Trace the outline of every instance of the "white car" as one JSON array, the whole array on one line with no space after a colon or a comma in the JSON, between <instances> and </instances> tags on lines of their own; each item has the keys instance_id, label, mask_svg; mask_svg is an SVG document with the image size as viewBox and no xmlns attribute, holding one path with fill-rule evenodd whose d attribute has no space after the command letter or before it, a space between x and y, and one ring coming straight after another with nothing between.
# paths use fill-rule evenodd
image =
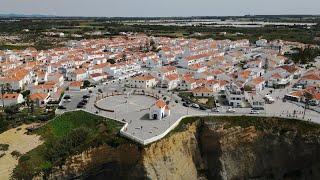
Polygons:
<instances>
[{"instance_id":1,"label":"white car","mask_svg":"<svg viewBox=\"0 0 320 180\"><path fill-rule=\"evenodd\" d=\"M214 108L210 111L218 113L221 111L219 109L215 108Z\"/></svg>"},{"instance_id":2,"label":"white car","mask_svg":"<svg viewBox=\"0 0 320 180\"><path fill-rule=\"evenodd\" d=\"M253 110L252 111L251 109L250 114L259 114L259 111Z\"/></svg>"},{"instance_id":3,"label":"white car","mask_svg":"<svg viewBox=\"0 0 320 180\"><path fill-rule=\"evenodd\" d=\"M228 108L226 112L229 113L235 113L235 110L231 108L229 108L229 110Z\"/></svg>"},{"instance_id":4,"label":"white car","mask_svg":"<svg viewBox=\"0 0 320 180\"><path fill-rule=\"evenodd\" d=\"M201 107L197 104L192 104L192 107L197 108Z\"/></svg>"}]
</instances>

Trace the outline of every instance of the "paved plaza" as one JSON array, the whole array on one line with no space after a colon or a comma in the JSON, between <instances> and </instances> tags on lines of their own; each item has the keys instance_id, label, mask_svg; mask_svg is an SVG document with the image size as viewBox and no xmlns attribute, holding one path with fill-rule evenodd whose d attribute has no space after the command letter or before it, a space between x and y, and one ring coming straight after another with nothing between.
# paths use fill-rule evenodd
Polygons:
<instances>
[{"instance_id":1,"label":"paved plaza","mask_svg":"<svg viewBox=\"0 0 320 180\"><path fill-rule=\"evenodd\" d=\"M71 102L62 102L61 105L65 106L66 110L57 110L61 113L76 110L82 110L108 118L117 120L127 124L123 129L121 133L134 140L138 139L142 141L153 139L158 136L164 135L168 133L168 129L172 129L182 117L187 115L192 116L203 116L207 115L212 116L257 116L280 117L302 119L304 107L288 102L283 102L281 98L287 93L287 90L280 89L274 90L270 95L275 99L275 103L266 105L264 111L260 111L260 114L250 114L251 108L234 108L236 112L234 113L227 113L228 106L223 106L218 108L220 112L215 113L210 110L202 110L190 107L184 107L180 98L175 94L164 92L159 96L166 96L167 100L169 100L169 106L171 110L171 115L160 120L149 120L149 108L155 103L157 99L151 96L133 94L129 95L126 93L117 95L105 96L106 94L114 92L114 84L111 89L107 86L103 86L89 90L77 92L65 92L72 97ZM319 113L307 109L304 120L320 123ZM79 109L75 106L82 100L82 96L88 94L90 95L88 102L83 108ZM97 89L102 89L104 93L99 93ZM269 92L269 89L266 89L262 95ZM121 88L118 88L118 93ZM127 92L131 91L129 88Z\"/></svg>"},{"instance_id":2,"label":"paved plaza","mask_svg":"<svg viewBox=\"0 0 320 180\"><path fill-rule=\"evenodd\" d=\"M187 114L188 109L184 108L184 107L177 103L169 105L171 110L171 115L160 120L149 120L149 108L154 104L157 99L149 96L139 95L132 95L128 96L124 95L118 95L114 96L111 96L104 99L100 100L95 104L102 109L106 109L106 111L102 110L98 110L99 114L103 116L108 118L115 119L128 123L128 125L125 131L133 136L135 136L140 139L148 139L158 135L164 132L181 117ZM115 111L110 113L109 110Z\"/></svg>"}]
</instances>

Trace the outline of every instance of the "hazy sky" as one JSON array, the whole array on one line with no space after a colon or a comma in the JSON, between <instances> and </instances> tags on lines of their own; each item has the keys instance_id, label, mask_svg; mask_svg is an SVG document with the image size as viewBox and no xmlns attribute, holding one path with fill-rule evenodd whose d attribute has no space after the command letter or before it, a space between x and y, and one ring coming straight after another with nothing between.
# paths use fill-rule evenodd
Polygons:
<instances>
[{"instance_id":1,"label":"hazy sky","mask_svg":"<svg viewBox=\"0 0 320 180\"><path fill-rule=\"evenodd\" d=\"M111 0L31 0L0 0L0 14L14 13L23 14L41 14L67 16L203 16L237 15L256 14L320 14L320 0Z\"/></svg>"}]
</instances>

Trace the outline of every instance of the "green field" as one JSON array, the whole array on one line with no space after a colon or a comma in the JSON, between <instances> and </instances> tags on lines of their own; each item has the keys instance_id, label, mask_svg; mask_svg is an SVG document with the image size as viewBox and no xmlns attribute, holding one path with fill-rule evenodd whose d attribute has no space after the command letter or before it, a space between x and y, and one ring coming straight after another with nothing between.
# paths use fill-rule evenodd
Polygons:
<instances>
[{"instance_id":1,"label":"green field","mask_svg":"<svg viewBox=\"0 0 320 180\"><path fill-rule=\"evenodd\" d=\"M45 142L43 144L24 155L19 160L19 165L14 169L13 177L17 179L30 179L34 176L42 172L48 174L53 167L63 164L68 156L77 154L91 147L96 147L105 144L115 147L121 144L129 142L128 140L119 136L118 133L120 129L123 125L121 123L82 111L75 112L69 112L57 117L39 129L34 132L42 137Z\"/></svg>"}]
</instances>

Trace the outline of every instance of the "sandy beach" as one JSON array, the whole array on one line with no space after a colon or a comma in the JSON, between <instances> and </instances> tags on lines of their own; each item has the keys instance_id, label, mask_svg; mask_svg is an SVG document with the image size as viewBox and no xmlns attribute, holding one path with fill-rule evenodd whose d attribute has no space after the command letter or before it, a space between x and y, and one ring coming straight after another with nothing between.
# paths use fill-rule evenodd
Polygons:
<instances>
[{"instance_id":1,"label":"sandy beach","mask_svg":"<svg viewBox=\"0 0 320 180\"><path fill-rule=\"evenodd\" d=\"M4 156L0 158L0 179L3 180L10 179L11 174L18 162L18 159L17 159L10 154L11 152L16 151L21 152L19 153L24 154L29 151L35 148L43 143L40 139L40 136L34 135L29 135L25 134L27 126L28 127L32 125L22 125L22 126L12 129L9 130L1 134L0 135L0 144L9 144L9 149L6 151ZM21 128L21 131L16 129Z\"/></svg>"}]
</instances>

